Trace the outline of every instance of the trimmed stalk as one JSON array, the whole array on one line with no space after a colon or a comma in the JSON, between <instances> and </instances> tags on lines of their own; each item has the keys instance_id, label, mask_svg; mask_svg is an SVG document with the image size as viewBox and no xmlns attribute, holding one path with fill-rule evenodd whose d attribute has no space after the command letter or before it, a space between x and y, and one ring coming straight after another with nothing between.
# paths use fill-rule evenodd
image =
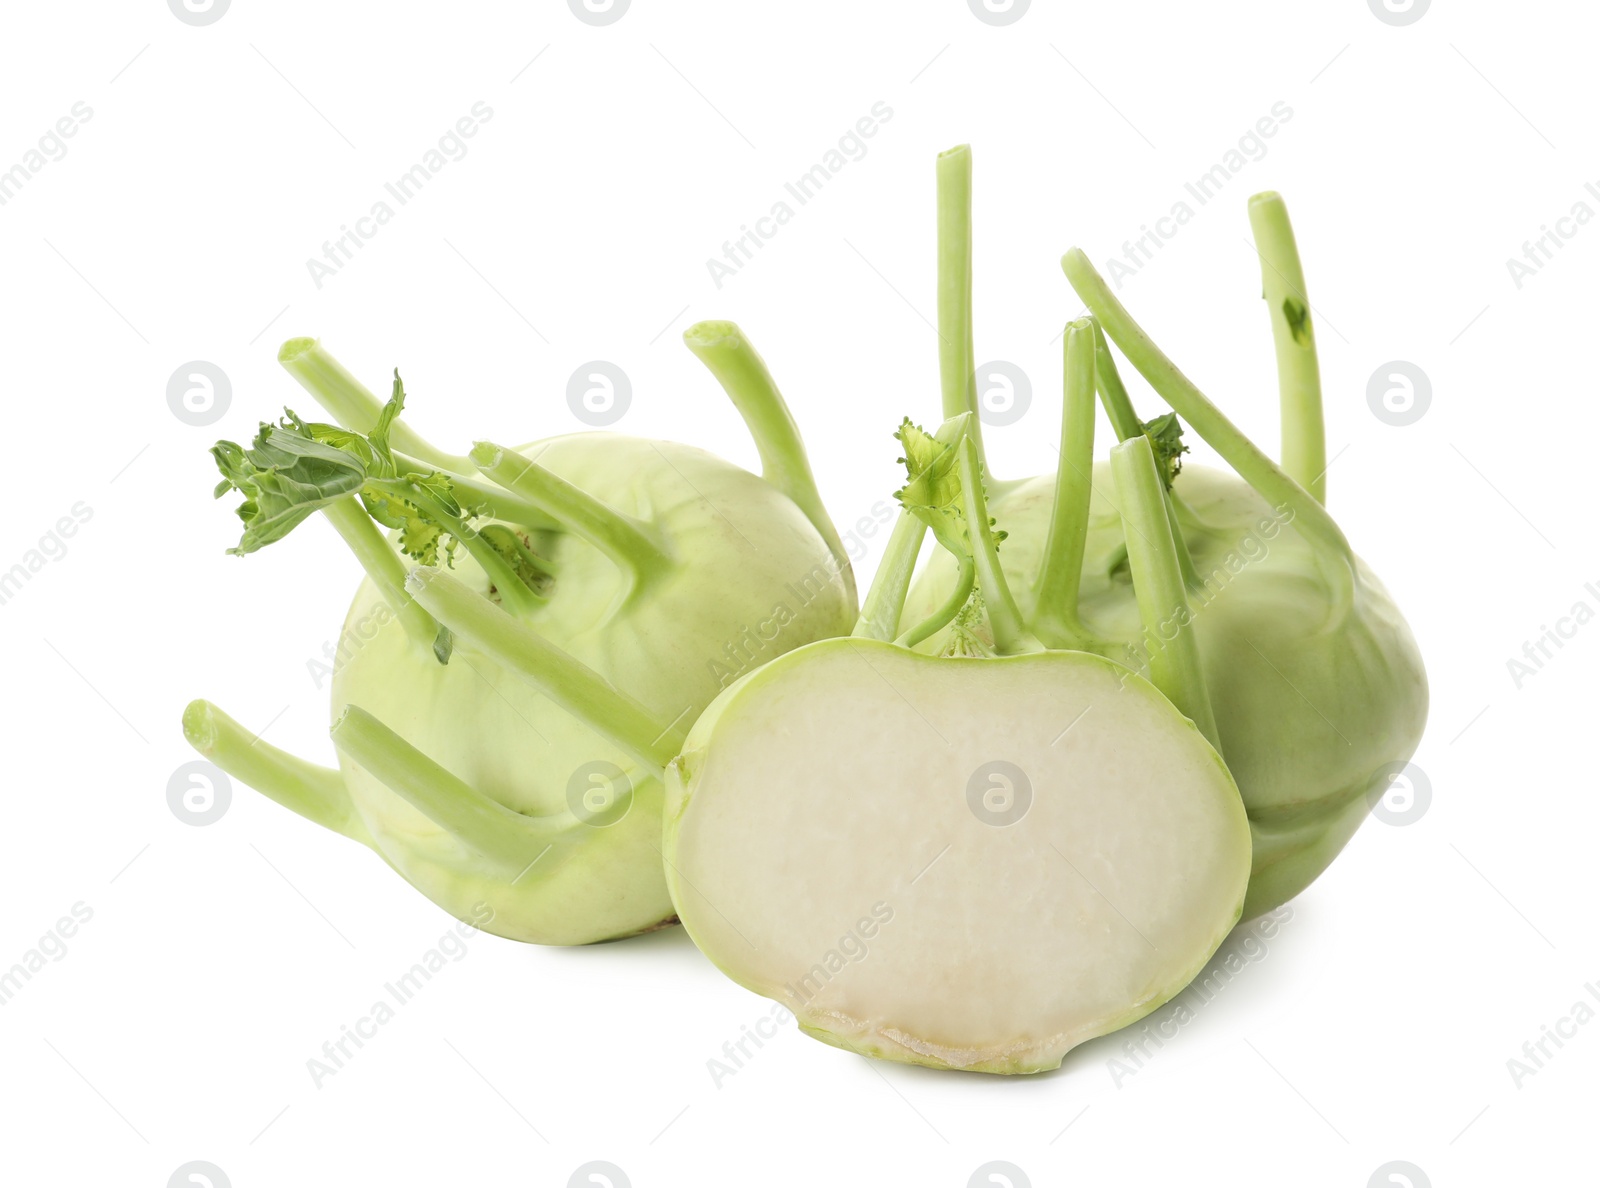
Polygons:
<instances>
[{"instance_id":1,"label":"trimmed stalk","mask_svg":"<svg viewBox=\"0 0 1600 1188\"><path fill-rule=\"evenodd\" d=\"M1143 425L1134 410L1099 322L1091 318L1094 328L1096 355L1096 383L1099 388L1104 406L1120 441L1143 433ZM1169 486L1166 492L1167 515L1177 548L1180 566L1186 585L1198 589L1202 584L1192 558L1177 512L1178 496Z\"/></svg>"},{"instance_id":2,"label":"trimmed stalk","mask_svg":"<svg viewBox=\"0 0 1600 1188\"><path fill-rule=\"evenodd\" d=\"M1281 467L1320 503L1325 503L1325 433L1320 374L1313 326L1300 257L1285 204L1276 192L1254 194L1248 204L1250 223L1262 269L1263 292L1273 331L1280 393L1281 441Z\"/></svg>"},{"instance_id":3,"label":"trimmed stalk","mask_svg":"<svg viewBox=\"0 0 1600 1188\"><path fill-rule=\"evenodd\" d=\"M908 510L902 510L896 522L865 599L852 636L886 641L895 640L899 630L899 621L912 580L922 542L927 529L923 521Z\"/></svg>"},{"instance_id":4,"label":"trimmed stalk","mask_svg":"<svg viewBox=\"0 0 1600 1188\"><path fill-rule=\"evenodd\" d=\"M1215 749L1220 747L1220 740L1201 665L1190 609L1164 504L1163 487L1150 442L1141 434L1117 445L1111 451L1112 470L1117 483L1133 581L1148 648L1152 683L1186 716L1190 718Z\"/></svg>"},{"instance_id":5,"label":"trimmed stalk","mask_svg":"<svg viewBox=\"0 0 1600 1188\"><path fill-rule=\"evenodd\" d=\"M903 508L874 576L852 635L889 642L897 639L899 623L927 527L923 520L908 509ZM951 445L960 440L966 422L957 417L943 423L933 436L940 444ZM971 584L969 580L965 587L970 595Z\"/></svg>"},{"instance_id":6,"label":"trimmed stalk","mask_svg":"<svg viewBox=\"0 0 1600 1188\"><path fill-rule=\"evenodd\" d=\"M533 504L496 485L471 476L450 472L446 474L463 504L480 510L488 517L521 527L529 531L549 531L562 529L560 524ZM430 469L430 464L396 452L396 460L403 469L424 474Z\"/></svg>"},{"instance_id":7,"label":"trimmed stalk","mask_svg":"<svg viewBox=\"0 0 1600 1188\"><path fill-rule=\"evenodd\" d=\"M1120 442L1142 433L1142 425L1133 408L1125 386L1122 382L1103 329L1097 319L1090 318L1095 341L1095 379L1105 410Z\"/></svg>"},{"instance_id":8,"label":"trimmed stalk","mask_svg":"<svg viewBox=\"0 0 1600 1188\"><path fill-rule=\"evenodd\" d=\"M441 570L418 567L407 576L406 590L456 636L490 657L658 774L676 755L683 736L675 724L664 729L653 713L586 665Z\"/></svg>"},{"instance_id":9,"label":"trimmed stalk","mask_svg":"<svg viewBox=\"0 0 1600 1188\"><path fill-rule=\"evenodd\" d=\"M618 566L640 576L667 567L671 560L663 541L645 524L612 508L518 452L486 442L475 443L470 457L484 475L531 504L566 530L579 535L608 555Z\"/></svg>"},{"instance_id":10,"label":"trimmed stalk","mask_svg":"<svg viewBox=\"0 0 1600 1188\"><path fill-rule=\"evenodd\" d=\"M397 464L404 470L424 473L435 469L444 472L461 495L463 503L481 509L489 516L533 530L549 530L557 526L533 505L473 476L473 460L437 450L400 419L391 427L390 442ZM371 434L383 404L312 337L286 340L279 352L280 363L324 408L340 426L363 435Z\"/></svg>"},{"instance_id":11,"label":"trimmed stalk","mask_svg":"<svg viewBox=\"0 0 1600 1188\"><path fill-rule=\"evenodd\" d=\"M475 529L470 526L460 517L452 514L439 502L413 483L397 484L378 483L374 485L398 490L407 499L424 510L462 544L484 571L505 605L521 615L529 615L540 607L543 600L528 585L499 551ZM406 585L410 591L409 576Z\"/></svg>"},{"instance_id":12,"label":"trimmed stalk","mask_svg":"<svg viewBox=\"0 0 1600 1188\"><path fill-rule=\"evenodd\" d=\"M1084 626L1077 611L1091 496L1095 418L1096 359L1094 326L1088 318L1069 323L1064 336L1063 414L1055 495L1040 574L1036 584L1034 631L1048 647L1096 651L1098 642Z\"/></svg>"},{"instance_id":13,"label":"trimmed stalk","mask_svg":"<svg viewBox=\"0 0 1600 1188\"><path fill-rule=\"evenodd\" d=\"M1353 555L1345 536L1320 503L1254 444L1164 355L1122 305L1082 251L1074 248L1062 259L1062 267L1076 292L1105 327L1105 331L1163 399L1275 509L1292 511L1295 525L1317 550L1334 594L1332 622L1341 622L1353 601Z\"/></svg>"},{"instance_id":14,"label":"trimmed stalk","mask_svg":"<svg viewBox=\"0 0 1600 1188\"><path fill-rule=\"evenodd\" d=\"M947 626L961 610L971 596L975 583L975 566L972 557L960 557L957 581L945 603L933 612L929 617L895 641L898 645L913 648Z\"/></svg>"},{"instance_id":15,"label":"trimmed stalk","mask_svg":"<svg viewBox=\"0 0 1600 1188\"><path fill-rule=\"evenodd\" d=\"M938 265L937 319L940 342L940 372L944 419L948 420L965 412L977 413L972 311L971 146L961 145L941 153L936 161L937 189ZM969 431L980 464L985 460L980 425L975 421Z\"/></svg>"},{"instance_id":16,"label":"trimmed stalk","mask_svg":"<svg viewBox=\"0 0 1600 1188\"><path fill-rule=\"evenodd\" d=\"M232 777L252 787L274 801L317 824L371 847L374 843L354 806L339 772L306 761L266 743L208 701L196 699L187 706L183 715L183 731L191 747Z\"/></svg>"},{"instance_id":17,"label":"trimmed stalk","mask_svg":"<svg viewBox=\"0 0 1600 1188\"><path fill-rule=\"evenodd\" d=\"M489 859L513 868L527 865L547 846L578 826L578 817L567 811L540 818L522 814L479 792L422 753L368 712L355 705L346 706L332 727L331 736L336 747L435 823Z\"/></svg>"},{"instance_id":18,"label":"trimmed stalk","mask_svg":"<svg viewBox=\"0 0 1600 1188\"><path fill-rule=\"evenodd\" d=\"M365 435L376 425L383 404L373 393L327 352L316 338L300 337L286 340L279 349L278 361L342 426ZM470 473L473 466L468 459L438 450L400 420L391 429L392 444L397 451L413 455L435 468Z\"/></svg>"},{"instance_id":19,"label":"trimmed stalk","mask_svg":"<svg viewBox=\"0 0 1600 1188\"><path fill-rule=\"evenodd\" d=\"M1024 645L1025 629L1020 612L1010 591L1000 563L982 485L982 471L977 455L977 447L970 436L964 436L957 447L957 465L961 472L963 509L970 536L977 583L983 595L997 650L1002 654L1012 654ZM976 423L976 415L964 414L969 426Z\"/></svg>"},{"instance_id":20,"label":"trimmed stalk","mask_svg":"<svg viewBox=\"0 0 1600 1188\"><path fill-rule=\"evenodd\" d=\"M703 321L686 330L683 341L719 382L745 422L759 451L763 479L794 501L822 537L850 587L851 598L854 602L854 582L852 569L841 540L821 499L799 430L763 359L735 323L727 321Z\"/></svg>"},{"instance_id":21,"label":"trimmed stalk","mask_svg":"<svg viewBox=\"0 0 1600 1188\"><path fill-rule=\"evenodd\" d=\"M346 496L325 506L322 511L350 548L413 643L431 648L438 634L438 625L404 590L406 566L354 496Z\"/></svg>"}]
</instances>

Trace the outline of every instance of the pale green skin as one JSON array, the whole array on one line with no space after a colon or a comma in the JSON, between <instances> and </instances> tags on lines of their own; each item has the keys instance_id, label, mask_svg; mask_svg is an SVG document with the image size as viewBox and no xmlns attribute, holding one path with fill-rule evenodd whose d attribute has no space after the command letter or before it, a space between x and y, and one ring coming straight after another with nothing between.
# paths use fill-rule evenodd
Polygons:
<instances>
[{"instance_id":1,"label":"pale green skin","mask_svg":"<svg viewBox=\"0 0 1600 1188\"><path fill-rule=\"evenodd\" d=\"M381 857L429 898L460 919L478 922L491 910L486 930L512 939L545 944L578 944L635 934L669 922L674 912L661 869L661 780L612 743L484 655L461 646L443 667L392 618L334 674L331 705L335 721L347 704L358 705L467 784L516 811L542 816L566 810L568 779L585 762L607 760L627 772L634 789L627 815L605 828L579 823L524 873L510 871L484 858L341 753L340 766L348 792ZM520 452L619 511L657 526L677 562L630 596L628 578L606 555L576 535L545 533L533 543L560 570L551 599L523 621L682 731L720 691L709 662L728 664L723 646L773 621L775 608L784 605L793 617L757 657L758 663L805 643L850 632L856 612L853 590L840 574L827 545L797 505L762 479L693 446L587 432L524 446ZM485 573L460 549L453 574L478 593L489 593ZM364 581L346 622L359 623L382 603L374 584ZM816 593L806 605L795 592L806 579Z\"/></svg>"},{"instance_id":2,"label":"pale green skin","mask_svg":"<svg viewBox=\"0 0 1600 1188\"><path fill-rule=\"evenodd\" d=\"M1253 872L1243 914L1249 919L1280 905L1304 890L1330 864L1358 828L1397 764L1408 761L1422 738L1429 698L1422 660L1409 628L1378 579L1357 559L1353 605L1343 621L1333 625L1329 590L1311 547L1291 524L1268 538L1275 512L1251 486L1231 475L1189 464L1176 479L1180 522L1201 581L1245 562L1208 604L1205 591L1189 591L1194 626L1225 759L1245 800L1254 842ZM1104 496L1117 490L1107 463L1096 466L1078 610L1087 629L1101 637L1132 646L1144 636L1128 572L1111 572L1125 552L1122 518ZM998 527L1008 534L998 554L1025 620L1030 622L1057 481L1050 475L993 486L989 507ZM943 601L957 574L953 560L940 549L913 585L901 623L916 624ZM935 635L923 648L936 650L944 637Z\"/></svg>"}]
</instances>

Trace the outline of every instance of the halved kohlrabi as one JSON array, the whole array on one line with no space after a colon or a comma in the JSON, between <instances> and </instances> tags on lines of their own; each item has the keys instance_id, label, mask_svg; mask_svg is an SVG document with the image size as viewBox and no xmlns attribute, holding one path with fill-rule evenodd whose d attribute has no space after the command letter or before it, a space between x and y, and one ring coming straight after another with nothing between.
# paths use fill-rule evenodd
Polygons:
<instances>
[{"instance_id":1,"label":"halved kohlrabi","mask_svg":"<svg viewBox=\"0 0 1600 1188\"><path fill-rule=\"evenodd\" d=\"M734 980L785 1005L814 1038L870 1056L936 1067L1017 1074L1055 1068L1071 1046L1131 1023L1176 995L1201 969L1239 918L1250 867L1250 833L1236 786L1204 731L1206 694L1191 631L1184 627L1153 668L1157 686L1102 656L1041 649L1022 626L998 562L966 413L929 438L908 424L901 429L909 477L898 522L854 637L809 644L743 678L711 704L668 769L665 847L669 886L683 922L700 948ZM1178 613L1185 601L1153 456L1143 437L1116 447L1117 478L1134 540L1133 578L1152 622ZM954 556L961 580L929 621L899 632L900 611L926 526ZM907 646L938 632L946 643L938 656ZM1078 348L1091 341L1086 324L1071 332Z\"/></svg>"}]
</instances>

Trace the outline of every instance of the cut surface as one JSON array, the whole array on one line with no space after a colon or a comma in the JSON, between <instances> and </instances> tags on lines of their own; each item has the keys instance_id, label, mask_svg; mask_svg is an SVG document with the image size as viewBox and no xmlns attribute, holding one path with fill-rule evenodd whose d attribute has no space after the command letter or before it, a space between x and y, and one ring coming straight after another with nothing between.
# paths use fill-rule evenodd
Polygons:
<instances>
[{"instance_id":1,"label":"cut surface","mask_svg":"<svg viewBox=\"0 0 1600 1188\"><path fill-rule=\"evenodd\" d=\"M1220 759L1196 729L1147 683L1097 656L1058 652L993 659L938 659L858 638L817 643L782 657L726 692L703 715L667 776L667 877L679 915L701 948L735 980L788 1006L808 1033L854 1051L915 1063L1002 1073L1054 1068L1072 1045L1130 1023L1174 996L1204 964L1239 917L1250 866L1250 837L1240 796Z\"/></svg>"}]
</instances>

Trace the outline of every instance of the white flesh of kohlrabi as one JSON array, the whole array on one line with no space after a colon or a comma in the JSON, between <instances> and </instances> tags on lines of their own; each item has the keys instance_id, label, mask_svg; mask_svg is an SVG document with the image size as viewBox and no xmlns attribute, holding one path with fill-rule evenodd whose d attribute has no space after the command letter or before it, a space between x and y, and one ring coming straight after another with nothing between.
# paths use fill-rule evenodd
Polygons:
<instances>
[{"instance_id":1,"label":"white flesh of kohlrabi","mask_svg":"<svg viewBox=\"0 0 1600 1188\"><path fill-rule=\"evenodd\" d=\"M792 652L746 678L711 705L667 774L667 873L681 918L696 942L732 979L789 1007L807 1032L839 1047L898 1061L989 1072L1028 1072L1057 1067L1068 1048L1133 1022L1177 994L1201 969L1239 917L1249 869L1250 835L1236 787L1202 734L1149 684L1108 661L1081 653L1044 653L993 659L932 658L887 643L858 639L823 642Z\"/></svg>"}]
</instances>

